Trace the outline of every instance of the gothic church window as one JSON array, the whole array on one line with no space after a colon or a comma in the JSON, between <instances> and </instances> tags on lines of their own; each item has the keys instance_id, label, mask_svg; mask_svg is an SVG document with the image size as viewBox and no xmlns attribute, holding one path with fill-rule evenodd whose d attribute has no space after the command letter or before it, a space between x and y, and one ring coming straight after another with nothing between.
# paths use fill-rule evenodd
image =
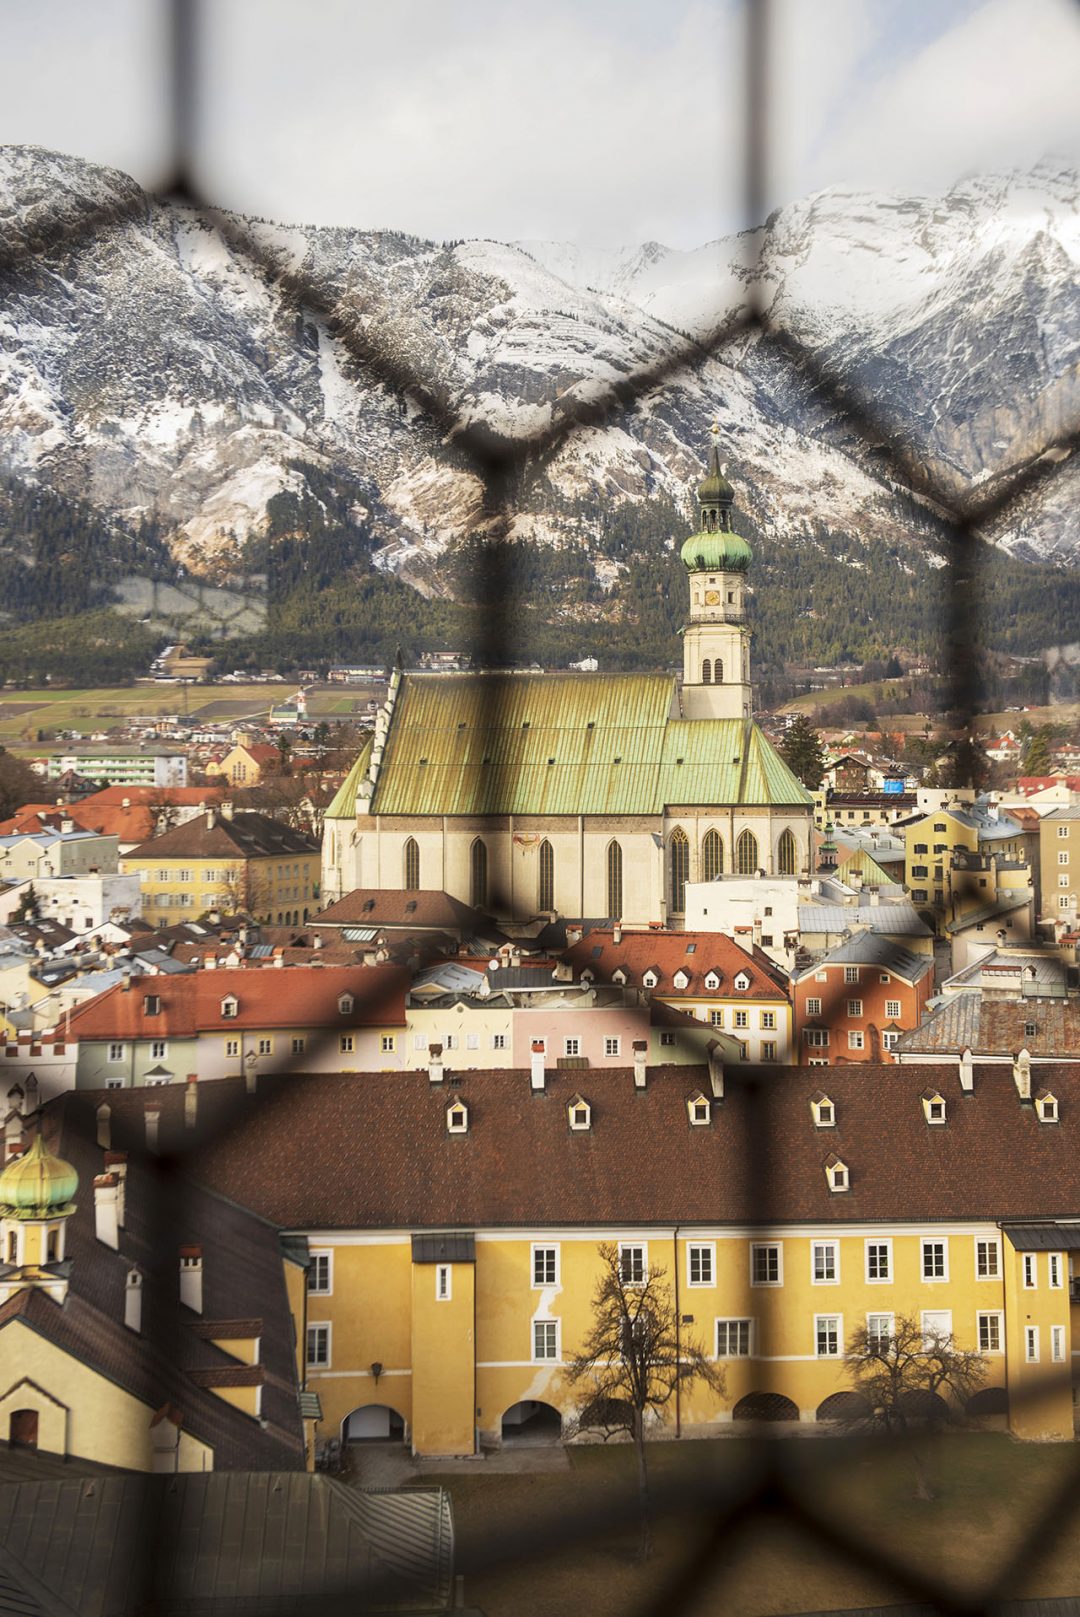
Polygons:
<instances>
[{"instance_id":1,"label":"gothic church window","mask_svg":"<svg viewBox=\"0 0 1080 1617\"><path fill-rule=\"evenodd\" d=\"M545 839L540 845L539 857L538 907L541 912L550 912L555 910L554 895L554 876L555 872L554 851L550 842Z\"/></svg>"},{"instance_id":2,"label":"gothic church window","mask_svg":"<svg viewBox=\"0 0 1080 1617\"><path fill-rule=\"evenodd\" d=\"M484 908L488 901L488 858L486 844L478 838L472 843L470 864L471 880L471 903L474 908Z\"/></svg>"},{"instance_id":3,"label":"gothic church window","mask_svg":"<svg viewBox=\"0 0 1080 1617\"><path fill-rule=\"evenodd\" d=\"M778 849L778 872L783 875L795 875L797 870L797 848L794 836L790 829L785 829L779 840Z\"/></svg>"},{"instance_id":4,"label":"gothic church window","mask_svg":"<svg viewBox=\"0 0 1080 1617\"><path fill-rule=\"evenodd\" d=\"M420 851L417 842L411 837L406 840L404 847L404 891L417 891L420 887Z\"/></svg>"},{"instance_id":5,"label":"gothic church window","mask_svg":"<svg viewBox=\"0 0 1080 1617\"><path fill-rule=\"evenodd\" d=\"M673 832L670 841L671 898L672 912L682 914L685 909L685 890L689 875L689 843L685 832L678 828Z\"/></svg>"},{"instance_id":6,"label":"gothic church window","mask_svg":"<svg viewBox=\"0 0 1080 1617\"><path fill-rule=\"evenodd\" d=\"M710 881L723 873L723 842L718 832L710 829L705 835L702 845L702 876L705 881Z\"/></svg>"},{"instance_id":7,"label":"gothic church window","mask_svg":"<svg viewBox=\"0 0 1080 1617\"><path fill-rule=\"evenodd\" d=\"M759 852L757 838L748 830L744 830L740 835L736 844L736 872L741 875L754 875L759 867Z\"/></svg>"},{"instance_id":8,"label":"gothic church window","mask_svg":"<svg viewBox=\"0 0 1080 1617\"><path fill-rule=\"evenodd\" d=\"M613 919L620 919L623 908L623 859L621 845L614 841L609 844L607 852L607 915Z\"/></svg>"}]
</instances>

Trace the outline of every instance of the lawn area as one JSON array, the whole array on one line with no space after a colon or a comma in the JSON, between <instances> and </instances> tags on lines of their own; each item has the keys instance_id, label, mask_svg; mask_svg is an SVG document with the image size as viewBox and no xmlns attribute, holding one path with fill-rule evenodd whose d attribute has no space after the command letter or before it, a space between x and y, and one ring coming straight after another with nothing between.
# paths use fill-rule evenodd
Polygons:
<instances>
[{"instance_id":1,"label":"lawn area","mask_svg":"<svg viewBox=\"0 0 1080 1617\"><path fill-rule=\"evenodd\" d=\"M193 720L220 721L266 718L272 703L282 703L294 693L293 685L256 683L236 685L143 685L80 689L0 690L0 744L34 748L36 730L78 729L87 735L96 730L106 730L135 716L153 717L187 713ZM362 711L371 694L366 688L308 687L309 714L315 723L322 717L349 718Z\"/></svg>"},{"instance_id":2,"label":"lawn area","mask_svg":"<svg viewBox=\"0 0 1080 1617\"><path fill-rule=\"evenodd\" d=\"M570 1448L568 1471L535 1473L444 1473L424 1478L449 1489L455 1514L458 1570L465 1576L466 1602L494 1617L625 1617L664 1597L686 1617L747 1617L889 1604L928 1596L891 1577L878 1558L893 1557L920 1576L973 1598L1005 1568L1057 1491L1071 1482L1070 1498L1080 1513L1080 1450L1069 1444L1021 1444L992 1433L920 1439L920 1452L935 1497L917 1500L911 1455L888 1444L860 1439L785 1438L760 1443L739 1439L650 1445L650 1468L657 1499L653 1555L643 1567L636 1559L636 1472L629 1446ZM1002 1595L1045 1599L1080 1592L1080 1518L1055 1523L1030 1566ZM712 1539L708 1573L684 1607L677 1607L670 1585ZM760 1488L769 1488L764 1502L716 1532L717 1512L736 1510ZM813 1520L826 1521L866 1556L815 1532ZM517 1554L530 1557L523 1566L489 1562Z\"/></svg>"}]
</instances>

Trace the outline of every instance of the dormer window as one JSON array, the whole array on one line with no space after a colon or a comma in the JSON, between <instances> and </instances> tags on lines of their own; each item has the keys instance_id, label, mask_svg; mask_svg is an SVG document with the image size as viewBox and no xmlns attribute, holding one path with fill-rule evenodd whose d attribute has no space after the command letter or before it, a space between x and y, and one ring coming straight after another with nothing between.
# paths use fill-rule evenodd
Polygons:
<instances>
[{"instance_id":1,"label":"dormer window","mask_svg":"<svg viewBox=\"0 0 1080 1617\"><path fill-rule=\"evenodd\" d=\"M750 984L750 977L744 972L739 972L734 979L734 986L738 991L743 992L749 988Z\"/></svg>"},{"instance_id":2,"label":"dormer window","mask_svg":"<svg viewBox=\"0 0 1080 1617\"><path fill-rule=\"evenodd\" d=\"M820 1092L811 1099L811 1107L815 1125L820 1128L830 1128L836 1126L836 1113L834 1104L830 1097Z\"/></svg>"},{"instance_id":3,"label":"dormer window","mask_svg":"<svg viewBox=\"0 0 1080 1617\"><path fill-rule=\"evenodd\" d=\"M705 978L705 986L708 990L713 991L717 990L720 985L720 979L718 974L714 971L709 971Z\"/></svg>"},{"instance_id":4,"label":"dormer window","mask_svg":"<svg viewBox=\"0 0 1080 1617\"><path fill-rule=\"evenodd\" d=\"M234 1019L238 1014L239 1005L236 996L228 995L221 1002L221 1015L223 1019Z\"/></svg>"},{"instance_id":5,"label":"dormer window","mask_svg":"<svg viewBox=\"0 0 1080 1617\"><path fill-rule=\"evenodd\" d=\"M850 1187L850 1178L847 1166L836 1155L830 1155L825 1161L825 1173L830 1192L839 1193L847 1192Z\"/></svg>"},{"instance_id":6,"label":"dormer window","mask_svg":"<svg viewBox=\"0 0 1080 1617\"><path fill-rule=\"evenodd\" d=\"M922 1103L926 1120L930 1125L943 1125L946 1121L946 1103L943 1097L936 1091L927 1090L922 1097Z\"/></svg>"},{"instance_id":7,"label":"dormer window","mask_svg":"<svg viewBox=\"0 0 1080 1617\"><path fill-rule=\"evenodd\" d=\"M338 1009L340 1014L344 1016L351 1015L353 1012L355 1004L354 997L348 993L342 993L338 999Z\"/></svg>"},{"instance_id":8,"label":"dormer window","mask_svg":"<svg viewBox=\"0 0 1080 1617\"><path fill-rule=\"evenodd\" d=\"M676 989L682 991L688 987L689 982L689 978L686 972L680 970L674 974L673 982Z\"/></svg>"},{"instance_id":9,"label":"dormer window","mask_svg":"<svg viewBox=\"0 0 1080 1617\"><path fill-rule=\"evenodd\" d=\"M455 1100L446 1110L446 1124L447 1132L451 1134L464 1134L468 1132L468 1107L462 1100Z\"/></svg>"},{"instance_id":10,"label":"dormer window","mask_svg":"<svg viewBox=\"0 0 1080 1617\"><path fill-rule=\"evenodd\" d=\"M569 1125L572 1131L588 1131L591 1126L591 1107L587 1101L578 1094L573 1097L568 1106L568 1113Z\"/></svg>"},{"instance_id":11,"label":"dormer window","mask_svg":"<svg viewBox=\"0 0 1080 1617\"><path fill-rule=\"evenodd\" d=\"M656 971L650 968L643 975L642 981L644 986L651 989L657 986L659 979Z\"/></svg>"},{"instance_id":12,"label":"dormer window","mask_svg":"<svg viewBox=\"0 0 1080 1617\"><path fill-rule=\"evenodd\" d=\"M147 994L144 1000L144 1010L146 1014L151 1015L159 1014L161 1010L161 997L157 994Z\"/></svg>"},{"instance_id":13,"label":"dormer window","mask_svg":"<svg viewBox=\"0 0 1080 1617\"><path fill-rule=\"evenodd\" d=\"M627 972L621 967L612 973L612 981L621 986L625 986L628 980ZM589 980L592 980L593 973L590 970L587 974ZM584 971L582 974L583 978L587 975Z\"/></svg>"},{"instance_id":14,"label":"dormer window","mask_svg":"<svg viewBox=\"0 0 1080 1617\"><path fill-rule=\"evenodd\" d=\"M1059 1119L1059 1111L1057 1098L1050 1092L1046 1090L1040 1090L1035 1097L1035 1106L1040 1123L1057 1123Z\"/></svg>"},{"instance_id":15,"label":"dormer window","mask_svg":"<svg viewBox=\"0 0 1080 1617\"><path fill-rule=\"evenodd\" d=\"M711 1102L699 1091L688 1100L687 1104L690 1124L694 1126L704 1126L709 1124L711 1120Z\"/></svg>"}]
</instances>

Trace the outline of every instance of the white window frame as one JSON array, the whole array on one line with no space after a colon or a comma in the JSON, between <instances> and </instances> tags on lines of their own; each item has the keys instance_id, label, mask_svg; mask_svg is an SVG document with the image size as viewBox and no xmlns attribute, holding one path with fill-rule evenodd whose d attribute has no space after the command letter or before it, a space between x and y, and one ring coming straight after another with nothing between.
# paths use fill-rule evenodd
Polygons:
<instances>
[{"instance_id":1,"label":"white window frame","mask_svg":"<svg viewBox=\"0 0 1080 1617\"><path fill-rule=\"evenodd\" d=\"M1037 1254L1033 1252L1024 1252L1022 1256L1022 1287L1026 1290L1036 1290L1038 1285L1038 1277Z\"/></svg>"},{"instance_id":2,"label":"white window frame","mask_svg":"<svg viewBox=\"0 0 1080 1617\"><path fill-rule=\"evenodd\" d=\"M858 965L845 965L844 970L844 981L845 985L857 985L860 981L860 969Z\"/></svg>"},{"instance_id":3,"label":"white window frame","mask_svg":"<svg viewBox=\"0 0 1080 1617\"><path fill-rule=\"evenodd\" d=\"M426 1051L428 1044L427 1035L422 1032L414 1033L414 1051Z\"/></svg>"},{"instance_id":4,"label":"white window frame","mask_svg":"<svg viewBox=\"0 0 1080 1617\"><path fill-rule=\"evenodd\" d=\"M303 1036L294 1036L291 1041L291 1050L294 1055L304 1054L306 1050L306 1038Z\"/></svg>"},{"instance_id":5,"label":"white window frame","mask_svg":"<svg viewBox=\"0 0 1080 1617\"><path fill-rule=\"evenodd\" d=\"M893 1252L892 1238L876 1237L878 1238L867 1238L864 1243L864 1268L866 1283L874 1285L894 1283ZM886 1273L884 1275L872 1276L870 1272L871 1264L871 1248L884 1248Z\"/></svg>"},{"instance_id":6,"label":"white window frame","mask_svg":"<svg viewBox=\"0 0 1080 1617\"><path fill-rule=\"evenodd\" d=\"M848 1018L859 1019L863 1016L864 1001L861 999L850 999L846 1002Z\"/></svg>"},{"instance_id":7,"label":"white window frame","mask_svg":"<svg viewBox=\"0 0 1080 1617\"><path fill-rule=\"evenodd\" d=\"M921 1311L920 1320L924 1344L928 1341L928 1332L927 1319L932 1315L946 1315L948 1321L947 1328L943 1331L938 1327L932 1327L939 1336L953 1337L953 1309L931 1309Z\"/></svg>"},{"instance_id":8,"label":"white window frame","mask_svg":"<svg viewBox=\"0 0 1080 1617\"><path fill-rule=\"evenodd\" d=\"M648 1244L644 1242L620 1242L618 1247L619 1261L619 1273L623 1285L640 1286L647 1284L649 1271L648 1254ZM629 1278L625 1273L627 1255L635 1255L629 1258L629 1265L631 1269L637 1268L640 1260L640 1276L631 1275Z\"/></svg>"},{"instance_id":9,"label":"white window frame","mask_svg":"<svg viewBox=\"0 0 1080 1617\"><path fill-rule=\"evenodd\" d=\"M263 1036L258 1039L257 1054L267 1056L274 1054L274 1039L270 1036Z\"/></svg>"},{"instance_id":10,"label":"white window frame","mask_svg":"<svg viewBox=\"0 0 1080 1617\"><path fill-rule=\"evenodd\" d=\"M1068 825L1058 825L1056 828L1057 838L1063 840L1068 838L1069 833L1069 829Z\"/></svg>"},{"instance_id":11,"label":"white window frame","mask_svg":"<svg viewBox=\"0 0 1080 1617\"><path fill-rule=\"evenodd\" d=\"M308 1370L323 1371L332 1368L332 1322L328 1321L309 1320L306 1327L307 1333L305 1341L305 1366ZM311 1358L311 1344L312 1332L325 1332L325 1359L315 1359Z\"/></svg>"},{"instance_id":12,"label":"white window frame","mask_svg":"<svg viewBox=\"0 0 1080 1617\"><path fill-rule=\"evenodd\" d=\"M818 1359L840 1359L843 1353L843 1315L836 1313L814 1314L814 1357ZM821 1351L821 1341L823 1334L827 1332L831 1324L834 1334L834 1348L830 1351Z\"/></svg>"},{"instance_id":13,"label":"white window frame","mask_svg":"<svg viewBox=\"0 0 1080 1617\"><path fill-rule=\"evenodd\" d=\"M1001 1310L980 1310L976 1316L976 1341L980 1353L998 1355L1004 1352L1003 1316ZM996 1337L996 1345L992 1345L989 1340L991 1335ZM986 1326L986 1340L984 1344L984 1322Z\"/></svg>"},{"instance_id":14,"label":"white window frame","mask_svg":"<svg viewBox=\"0 0 1080 1617\"><path fill-rule=\"evenodd\" d=\"M812 996L806 999L805 1006L807 1016L819 1016L822 1011L822 1000L820 997Z\"/></svg>"},{"instance_id":15,"label":"white window frame","mask_svg":"<svg viewBox=\"0 0 1080 1617\"><path fill-rule=\"evenodd\" d=\"M333 1264L334 1254L332 1249L310 1249L312 1265L308 1273L308 1296L333 1296ZM319 1273L319 1264L325 1264L327 1285L312 1285L312 1279Z\"/></svg>"},{"instance_id":16,"label":"white window frame","mask_svg":"<svg viewBox=\"0 0 1080 1617\"><path fill-rule=\"evenodd\" d=\"M440 1302L452 1300L452 1265L447 1263L440 1263L435 1265L435 1301Z\"/></svg>"},{"instance_id":17,"label":"white window frame","mask_svg":"<svg viewBox=\"0 0 1080 1617\"><path fill-rule=\"evenodd\" d=\"M895 1334L895 1314L890 1311L874 1311L867 1314L866 1319L867 1345L870 1351L880 1351L880 1346L875 1348L874 1343L876 1339L879 1343L882 1333L886 1342L891 1341ZM873 1321L885 1321L884 1333L879 1330L875 1332Z\"/></svg>"},{"instance_id":18,"label":"white window frame","mask_svg":"<svg viewBox=\"0 0 1080 1617\"><path fill-rule=\"evenodd\" d=\"M581 1040L579 1036L564 1036L564 1057L571 1058L581 1056Z\"/></svg>"},{"instance_id":19,"label":"white window frame","mask_svg":"<svg viewBox=\"0 0 1080 1617\"><path fill-rule=\"evenodd\" d=\"M1058 851L1057 860L1058 866L1068 866L1069 862L1069 854L1068 850Z\"/></svg>"},{"instance_id":20,"label":"white window frame","mask_svg":"<svg viewBox=\"0 0 1080 1617\"><path fill-rule=\"evenodd\" d=\"M531 1362L545 1364L558 1363L561 1359L561 1320L545 1317L534 1319L531 1323L530 1333L531 1339ZM554 1352L539 1352L541 1330L543 1334L545 1350L549 1339L553 1342Z\"/></svg>"},{"instance_id":21,"label":"white window frame","mask_svg":"<svg viewBox=\"0 0 1080 1617\"><path fill-rule=\"evenodd\" d=\"M446 1119L447 1133L460 1135L468 1133L468 1108L466 1103L459 1099L454 1099L446 1108Z\"/></svg>"},{"instance_id":22,"label":"white window frame","mask_svg":"<svg viewBox=\"0 0 1080 1617\"><path fill-rule=\"evenodd\" d=\"M383 1033L380 1037L380 1053L396 1053L396 1035Z\"/></svg>"},{"instance_id":23,"label":"white window frame","mask_svg":"<svg viewBox=\"0 0 1080 1617\"><path fill-rule=\"evenodd\" d=\"M153 1040L151 1043L151 1059L162 1060L167 1058L167 1040Z\"/></svg>"},{"instance_id":24,"label":"white window frame","mask_svg":"<svg viewBox=\"0 0 1080 1617\"><path fill-rule=\"evenodd\" d=\"M902 1002L899 1000L892 1000L890 999L885 1001L885 1009L884 1013L887 1018L894 1021L898 1021L902 1014Z\"/></svg>"},{"instance_id":25,"label":"white window frame","mask_svg":"<svg viewBox=\"0 0 1080 1617\"><path fill-rule=\"evenodd\" d=\"M240 1053L240 1040L229 1038L225 1040L225 1052L226 1058L232 1058L239 1057Z\"/></svg>"},{"instance_id":26,"label":"white window frame","mask_svg":"<svg viewBox=\"0 0 1080 1617\"><path fill-rule=\"evenodd\" d=\"M1024 1359L1026 1363L1038 1363L1040 1359L1039 1326L1024 1326Z\"/></svg>"},{"instance_id":27,"label":"white window frame","mask_svg":"<svg viewBox=\"0 0 1080 1617\"><path fill-rule=\"evenodd\" d=\"M733 1024L736 1029L749 1029L749 1012L744 1009L736 1009L734 1012L734 1020Z\"/></svg>"},{"instance_id":28,"label":"white window frame","mask_svg":"<svg viewBox=\"0 0 1080 1617\"><path fill-rule=\"evenodd\" d=\"M1066 1330L1064 1325L1052 1325L1050 1329L1051 1347L1051 1361L1056 1362L1064 1362L1067 1356L1066 1349Z\"/></svg>"},{"instance_id":29,"label":"white window frame","mask_svg":"<svg viewBox=\"0 0 1080 1617\"><path fill-rule=\"evenodd\" d=\"M480 1046L480 1041L479 1034L475 1032L466 1032L466 1048L472 1050L478 1050Z\"/></svg>"},{"instance_id":30,"label":"white window frame","mask_svg":"<svg viewBox=\"0 0 1080 1617\"><path fill-rule=\"evenodd\" d=\"M621 1036L605 1036L604 1043L604 1053L606 1057L619 1057L621 1054Z\"/></svg>"},{"instance_id":31,"label":"white window frame","mask_svg":"<svg viewBox=\"0 0 1080 1617\"><path fill-rule=\"evenodd\" d=\"M695 1289L716 1286L716 1243L695 1241L687 1244L686 1261L687 1286ZM699 1268L700 1266L700 1256L704 1255L707 1278L693 1279L693 1262L695 1254L699 1256Z\"/></svg>"},{"instance_id":32,"label":"white window frame","mask_svg":"<svg viewBox=\"0 0 1080 1617\"><path fill-rule=\"evenodd\" d=\"M119 1061L124 1059L124 1044L118 1041L114 1041L109 1043L108 1052L108 1061Z\"/></svg>"},{"instance_id":33,"label":"white window frame","mask_svg":"<svg viewBox=\"0 0 1080 1617\"><path fill-rule=\"evenodd\" d=\"M783 1244L780 1240L772 1242L751 1242L749 1258L750 1268L750 1285L755 1288L775 1288L783 1286ZM776 1254L777 1277L773 1279L755 1280L755 1257L758 1252L768 1252L773 1250Z\"/></svg>"},{"instance_id":34,"label":"white window frame","mask_svg":"<svg viewBox=\"0 0 1080 1617\"><path fill-rule=\"evenodd\" d=\"M531 1289L538 1290L548 1289L561 1286L561 1255L559 1243L532 1243L530 1257ZM548 1255L552 1256L553 1279L537 1278L539 1262L543 1261L546 1272Z\"/></svg>"},{"instance_id":35,"label":"white window frame","mask_svg":"<svg viewBox=\"0 0 1080 1617\"><path fill-rule=\"evenodd\" d=\"M1063 1289L1063 1272L1061 1256L1059 1253L1048 1253L1047 1257L1048 1275L1048 1283L1049 1289Z\"/></svg>"},{"instance_id":36,"label":"white window frame","mask_svg":"<svg viewBox=\"0 0 1080 1617\"><path fill-rule=\"evenodd\" d=\"M354 1036L351 1034L342 1034L339 1038L339 1054L349 1054L354 1053Z\"/></svg>"},{"instance_id":37,"label":"white window frame","mask_svg":"<svg viewBox=\"0 0 1080 1617\"><path fill-rule=\"evenodd\" d=\"M977 1238L974 1245L975 1279L979 1281L997 1281L1001 1279L1000 1242L995 1238ZM985 1273L980 1273L980 1255L985 1255Z\"/></svg>"},{"instance_id":38,"label":"white window frame","mask_svg":"<svg viewBox=\"0 0 1080 1617\"><path fill-rule=\"evenodd\" d=\"M814 1240L810 1241L810 1276L812 1285L840 1285L840 1251L839 1242L834 1239ZM820 1253L822 1274L818 1274L819 1264Z\"/></svg>"},{"instance_id":39,"label":"white window frame","mask_svg":"<svg viewBox=\"0 0 1080 1617\"><path fill-rule=\"evenodd\" d=\"M864 1032L860 1030L849 1030L848 1035L848 1048L852 1050L863 1050L865 1046Z\"/></svg>"},{"instance_id":40,"label":"white window frame","mask_svg":"<svg viewBox=\"0 0 1080 1617\"><path fill-rule=\"evenodd\" d=\"M507 1036L505 1032L496 1032L492 1034L492 1044L491 1046L493 1050L505 1050L507 1047Z\"/></svg>"},{"instance_id":41,"label":"white window frame","mask_svg":"<svg viewBox=\"0 0 1080 1617\"><path fill-rule=\"evenodd\" d=\"M717 1317L714 1324L714 1335L715 1359L736 1359L751 1358L755 1356L755 1322L753 1318L741 1317ZM731 1351L731 1327L738 1327L740 1337L743 1333L741 1328L745 1326L746 1352L739 1351L737 1341L735 1353ZM720 1330L722 1326L725 1330L725 1352L720 1351Z\"/></svg>"},{"instance_id":42,"label":"white window frame","mask_svg":"<svg viewBox=\"0 0 1080 1617\"><path fill-rule=\"evenodd\" d=\"M939 1237L927 1238L923 1237L920 1242L920 1278L923 1283L937 1285L949 1283L949 1244L948 1237ZM943 1271L940 1275L927 1273L927 1255L929 1250L936 1247L942 1248L942 1263Z\"/></svg>"}]
</instances>

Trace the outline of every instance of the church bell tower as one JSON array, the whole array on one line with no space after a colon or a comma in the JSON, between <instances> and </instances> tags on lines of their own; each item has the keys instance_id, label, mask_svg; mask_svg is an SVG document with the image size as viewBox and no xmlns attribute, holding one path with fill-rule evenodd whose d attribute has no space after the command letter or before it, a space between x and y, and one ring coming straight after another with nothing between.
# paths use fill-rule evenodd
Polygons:
<instances>
[{"instance_id":1,"label":"church bell tower","mask_svg":"<svg viewBox=\"0 0 1080 1617\"><path fill-rule=\"evenodd\" d=\"M749 648L750 636L745 610L745 576L753 555L749 544L732 529L734 493L719 464L718 428L714 427L707 474L698 489L699 530L683 543L680 555L689 575L690 615L683 633L684 659L682 709L685 719L749 719L752 715Z\"/></svg>"}]
</instances>

